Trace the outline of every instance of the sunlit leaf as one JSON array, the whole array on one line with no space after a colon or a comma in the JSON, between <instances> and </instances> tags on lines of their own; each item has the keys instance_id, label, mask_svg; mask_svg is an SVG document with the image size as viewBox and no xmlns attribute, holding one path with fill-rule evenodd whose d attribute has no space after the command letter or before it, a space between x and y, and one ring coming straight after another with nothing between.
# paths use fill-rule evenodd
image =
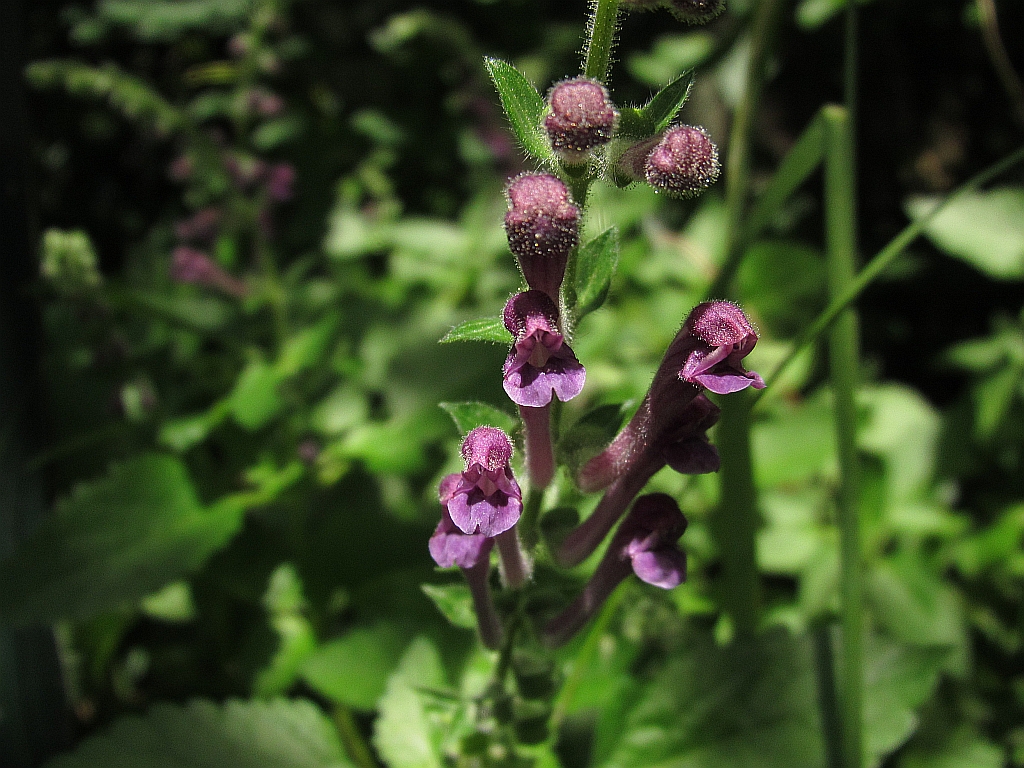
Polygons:
<instances>
[{"instance_id":1,"label":"sunlit leaf","mask_svg":"<svg viewBox=\"0 0 1024 768\"><path fill-rule=\"evenodd\" d=\"M577 320L599 308L605 301L618 263L619 251L618 230L612 227L583 246L579 251L576 262L575 287L576 303L571 309Z\"/></svg>"},{"instance_id":2,"label":"sunlit leaf","mask_svg":"<svg viewBox=\"0 0 1024 768\"><path fill-rule=\"evenodd\" d=\"M516 430L519 425L518 419L510 414L486 403L478 402L466 402L462 403L439 403L440 407L450 415L459 430L464 434L479 426L488 426L497 427L509 434Z\"/></svg>"},{"instance_id":3,"label":"sunlit leaf","mask_svg":"<svg viewBox=\"0 0 1024 768\"><path fill-rule=\"evenodd\" d=\"M510 345L513 340L511 335L500 318L482 318L463 322L448 332L440 339L440 343L449 343L459 341L482 341Z\"/></svg>"},{"instance_id":4,"label":"sunlit leaf","mask_svg":"<svg viewBox=\"0 0 1024 768\"><path fill-rule=\"evenodd\" d=\"M363 711L373 710L385 689L388 678L397 666L409 637L396 626L386 622L367 627L359 627L321 647L303 663L301 670L302 678L317 691L332 700Z\"/></svg>"},{"instance_id":5,"label":"sunlit leaf","mask_svg":"<svg viewBox=\"0 0 1024 768\"><path fill-rule=\"evenodd\" d=\"M464 582L444 585L422 584L421 589L450 623L456 626L468 629L475 629L477 625L476 615L473 608L471 595L468 587Z\"/></svg>"},{"instance_id":6,"label":"sunlit leaf","mask_svg":"<svg viewBox=\"0 0 1024 768\"><path fill-rule=\"evenodd\" d=\"M173 457L152 454L139 456L114 467L106 477L81 486L58 505L57 514L47 520L15 555L0 564L0 615L11 622L52 621L62 618L85 617L133 605L170 582L192 572L236 533L241 523L243 509L223 507L214 512L202 508L183 464Z\"/></svg>"},{"instance_id":7,"label":"sunlit leaf","mask_svg":"<svg viewBox=\"0 0 1024 768\"><path fill-rule=\"evenodd\" d=\"M206 768L210 766L229 768L344 768L350 765L332 723L311 702L299 700L251 701L230 701L223 705L201 700L182 706L160 703L152 706L145 715L134 715L120 719L107 729L83 742L74 752L55 758L46 764L46 768Z\"/></svg>"}]
</instances>

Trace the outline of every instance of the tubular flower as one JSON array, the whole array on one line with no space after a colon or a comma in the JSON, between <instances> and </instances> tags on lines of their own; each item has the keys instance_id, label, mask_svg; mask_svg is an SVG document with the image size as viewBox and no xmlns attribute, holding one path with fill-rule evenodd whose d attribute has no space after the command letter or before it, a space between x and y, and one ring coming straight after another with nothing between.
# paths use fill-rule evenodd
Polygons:
<instances>
[{"instance_id":1,"label":"tubular flower","mask_svg":"<svg viewBox=\"0 0 1024 768\"><path fill-rule=\"evenodd\" d=\"M503 318L505 326L514 337L514 342L503 368L504 388L511 399L520 406L539 407L549 404L554 396L564 403L582 392L585 380L585 370L558 330L556 305L546 293L534 289L513 296L506 305Z\"/></svg>"},{"instance_id":2,"label":"tubular flower","mask_svg":"<svg viewBox=\"0 0 1024 768\"><path fill-rule=\"evenodd\" d=\"M492 427L482 426L474 429L465 438L462 445L462 455L465 461L465 468L454 487L446 489L450 494L446 506L453 523L465 534L481 534L487 537L493 537L512 528L519 519L522 509L522 497L520 488L513 476L509 463L512 453L512 442L502 430Z\"/></svg>"},{"instance_id":3,"label":"tubular flower","mask_svg":"<svg viewBox=\"0 0 1024 768\"><path fill-rule=\"evenodd\" d=\"M647 583L666 589L672 588L685 581L687 571L686 556L676 543L687 527L687 521L673 498L661 493L641 496L615 534L599 565L579 596L558 616L549 622L544 629L544 635L549 644L556 646L564 644L578 632L596 612L619 583L632 574Z\"/></svg>"},{"instance_id":4,"label":"tubular flower","mask_svg":"<svg viewBox=\"0 0 1024 768\"><path fill-rule=\"evenodd\" d=\"M510 249L517 260L529 288L544 291L556 303L569 254L577 244L580 211L572 202L568 187L558 178L549 174L523 174L512 181L507 190L509 209L505 217L505 226Z\"/></svg>"},{"instance_id":5,"label":"tubular flower","mask_svg":"<svg viewBox=\"0 0 1024 768\"><path fill-rule=\"evenodd\" d=\"M726 394L738 391L750 386L759 389L764 388L764 382L758 373L744 370L741 360L755 347L757 336L749 321L739 307L727 301L713 301L698 305L689 316L682 332L694 341L678 373L680 380L700 385L717 394Z\"/></svg>"}]
</instances>

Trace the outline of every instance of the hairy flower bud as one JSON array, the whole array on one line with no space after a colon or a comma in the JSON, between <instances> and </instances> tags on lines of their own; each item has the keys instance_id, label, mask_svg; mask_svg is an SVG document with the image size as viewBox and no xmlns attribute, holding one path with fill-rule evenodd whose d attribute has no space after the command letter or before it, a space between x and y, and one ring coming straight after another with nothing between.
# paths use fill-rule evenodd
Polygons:
<instances>
[{"instance_id":1,"label":"hairy flower bud","mask_svg":"<svg viewBox=\"0 0 1024 768\"><path fill-rule=\"evenodd\" d=\"M577 164L585 161L588 151L609 142L613 135L618 114L603 85L594 80L581 77L557 83L549 94L550 113L543 122L554 150L566 164Z\"/></svg>"},{"instance_id":2,"label":"hairy flower bud","mask_svg":"<svg viewBox=\"0 0 1024 768\"><path fill-rule=\"evenodd\" d=\"M668 130L647 157L644 165L645 179L655 188L675 197L693 197L700 193L716 180L720 170L717 148L703 128L688 126L678 126Z\"/></svg>"},{"instance_id":3,"label":"hairy flower bud","mask_svg":"<svg viewBox=\"0 0 1024 768\"><path fill-rule=\"evenodd\" d=\"M725 4L724 0L668 0L667 6L673 15L680 21L690 24L704 24L718 16L724 10Z\"/></svg>"},{"instance_id":4,"label":"hairy flower bud","mask_svg":"<svg viewBox=\"0 0 1024 768\"><path fill-rule=\"evenodd\" d=\"M523 174L512 181L507 190L509 209L505 217L505 226L510 249L517 260L529 288L544 291L556 304L570 251L577 245L580 211L572 202L568 187L558 178L549 174Z\"/></svg>"}]
</instances>

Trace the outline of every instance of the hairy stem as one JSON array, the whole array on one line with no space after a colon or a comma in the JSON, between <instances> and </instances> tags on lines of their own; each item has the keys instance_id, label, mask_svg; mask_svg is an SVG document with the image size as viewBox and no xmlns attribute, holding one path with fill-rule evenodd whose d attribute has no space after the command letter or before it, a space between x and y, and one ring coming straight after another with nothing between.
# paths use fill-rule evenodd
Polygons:
<instances>
[{"instance_id":1,"label":"hairy stem","mask_svg":"<svg viewBox=\"0 0 1024 768\"><path fill-rule=\"evenodd\" d=\"M586 77L605 82L611 59L611 51L614 46L619 6L619 0L594 0L593 13L587 27L588 38L586 44L583 72Z\"/></svg>"}]
</instances>

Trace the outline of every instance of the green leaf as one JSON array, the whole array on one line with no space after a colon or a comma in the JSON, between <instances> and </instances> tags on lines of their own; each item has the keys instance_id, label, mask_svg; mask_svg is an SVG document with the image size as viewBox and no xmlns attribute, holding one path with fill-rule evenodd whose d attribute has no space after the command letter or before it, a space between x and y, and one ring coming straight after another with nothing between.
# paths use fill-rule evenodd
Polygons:
<instances>
[{"instance_id":1,"label":"green leaf","mask_svg":"<svg viewBox=\"0 0 1024 768\"><path fill-rule=\"evenodd\" d=\"M380 715L374 723L373 743L388 768L442 768L441 744L443 739L442 726L431 717L433 708L429 697L423 689L441 689L446 683L437 648L427 639L420 637L413 641L404 655L398 669L388 681L386 691L379 703Z\"/></svg>"},{"instance_id":2,"label":"green leaf","mask_svg":"<svg viewBox=\"0 0 1024 768\"><path fill-rule=\"evenodd\" d=\"M274 370L278 377L283 378L290 377L303 370L322 362L340 320L340 316L332 312L312 326L302 329L285 340L279 358L275 361Z\"/></svg>"},{"instance_id":3,"label":"green leaf","mask_svg":"<svg viewBox=\"0 0 1024 768\"><path fill-rule=\"evenodd\" d=\"M619 253L618 228L612 227L583 246L577 255L575 275L575 287L576 301L571 310L577 322L586 315L602 306L607 296L618 263Z\"/></svg>"},{"instance_id":4,"label":"green leaf","mask_svg":"<svg viewBox=\"0 0 1024 768\"><path fill-rule=\"evenodd\" d=\"M255 360L247 365L240 375L228 400L233 418L242 426L249 430L255 430L265 425L283 408L284 404L277 391L278 375L271 366L260 360Z\"/></svg>"},{"instance_id":5,"label":"green leaf","mask_svg":"<svg viewBox=\"0 0 1024 768\"><path fill-rule=\"evenodd\" d=\"M954 593L938 576L928 571L928 566L919 556L903 554L874 565L866 580L866 599L878 622L892 636L904 642L922 646L965 646L967 642L966 628L963 613Z\"/></svg>"},{"instance_id":6,"label":"green leaf","mask_svg":"<svg viewBox=\"0 0 1024 768\"><path fill-rule=\"evenodd\" d=\"M499 428L509 434L519 428L519 422L517 418L506 412L486 403L478 402L465 402L461 403L440 403L439 406L452 418L460 432L464 434L479 426L490 426Z\"/></svg>"},{"instance_id":7,"label":"green leaf","mask_svg":"<svg viewBox=\"0 0 1024 768\"><path fill-rule=\"evenodd\" d=\"M155 703L144 716L129 716L116 721L111 727L87 740L73 752L50 761L45 768L206 768L212 766L227 768L343 768L351 766L331 722L311 702L302 700L230 701L223 705L198 699L184 706Z\"/></svg>"},{"instance_id":8,"label":"green leaf","mask_svg":"<svg viewBox=\"0 0 1024 768\"><path fill-rule=\"evenodd\" d=\"M305 131L306 123L302 118L296 115L286 115L269 121L259 126L252 134L252 142L255 148L261 151L266 151L274 149L297 138Z\"/></svg>"},{"instance_id":9,"label":"green leaf","mask_svg":"<svg viewBox=\"0 0 1024 768\"><path fill-rule=\"evenodd\" d=\"M624 404L609 404L600 406L584 415L565 432L557 444L556 451L559 462L568 466L570 473L574 475L585 462L605 449L618 432L624 420Z\"/></svg>"},{"instance_id":10,"label":"green leaf","mask_svg":"<svg viewBox=\"0 0 1024 768\"><path fill-rule=\"evenodd\" d=\"M57 511L14 556L0 563L0 615L13 623L51 622L61 618L81 618L134 605L168 583L196 570L238 531L242 518L242 509L224 509L215 514L201 508L183 463L173 457L158 455L144 455L115 466L106 477L82 486L58 505Z\"/></svg>"},{"instance_id":11,"label":"green leaf","mask_svg":"<svg viewBox=\"0 0 1024 768\"><path fill-rule=\"evenodd\" d=\"M626 62L628 70L638 80L649 85L658 86L675 77L679 72L693 70L702 64L716 49L716 37L704 31L695 31L682 34L669 34L661 35L655 40L650 52L631 55Z\"/></svg>"},{"instance_id":12,"label":"green leaf","mask_svg":"<svg viewBox=\"0 0 1024 768\"><path fill-rule=\"evenodd\" d=\"M467 629L476 629L477 621L472 602L471 594L467 585L463 583L444 585L421 584L421 589L450 623L455 626Z\"/></svg>"},{"instance_id":13,"label":"green leaf","mask_svg":"<svg viewBox=\"0 0 1024 768\"><path fill-rule=\"evenodd\" d=\"M994 279L1017 280L1024 278L1024 187L1006 187L984 192L973 192L960 195L943 208L925 227L925 234L937 247L952 256L962 259ZM907 200L906 209L909 216L916 220L928 214L939 201L933 197L916 197Z\"/></svg>"},{"instance_id":14,"label":"green leaf","mask_svg":"<svg viewBox=\"0 0 1024 768\"><path fill-rule=\"evenodd\" d=\"M482 318L463 322L451 330L440 339L440 343L449 343L459 341L482 341L510 345L513 339L500 318Z\"/></svg>"},{"instance_id":15,"label":"green leaf","mask_svg":"<svg viewBox=\"0 0 1024 768\"><path fill-rule=\"evenodd\" d=\"M373 626L356 628L341 638L327 643L306 660L301 669L301 676L317 691L334 701L364 711L373 710L386 687L387 680L397 666L408 639L407 635L392 624L380 623Z\"/></svg>"},{"instance_id":16,"label":"green leaf","mask_svg":"<svg viewBox=\"0 0 1024 768\"><path fill-rule=\"evenodd\" d=\"M683 106L689 95L693 82L692 72L685 72L658 92L640 111L641 118L652 127L651 133L657 133L667 128Z\"/></svg>"},{"instance_id":17,"label":"green leaf","mask_svg":"<svg viewBox=\"0 0 1024 768\"><path fill-rule=\"evenodd\" d=\"M744 768L821 768L823 755L812 661L809 646L779 630L752 638L737 640L724 647L718 646L710 632L693 633L680 648L685 650L654 677L633 707L599 721L597 738L609 753L595 755L594 765L608 768L634 766ZM618 734L616 739L601 741L608 729Z\"/></svg>"},{"instance_id":18,"label":"green leaf","mask_svg":"<svg viewBox=\"0 0 1024 768\"><path fill-rule=\"evenodd\" d=\"M552 162L553 154L540 125L545 108L545 101L523 74L506 62L490 57L484 59L485 66L500 96L504 110L520 143L527 153L538 160Z\"/></svg>"}]
</instances>

